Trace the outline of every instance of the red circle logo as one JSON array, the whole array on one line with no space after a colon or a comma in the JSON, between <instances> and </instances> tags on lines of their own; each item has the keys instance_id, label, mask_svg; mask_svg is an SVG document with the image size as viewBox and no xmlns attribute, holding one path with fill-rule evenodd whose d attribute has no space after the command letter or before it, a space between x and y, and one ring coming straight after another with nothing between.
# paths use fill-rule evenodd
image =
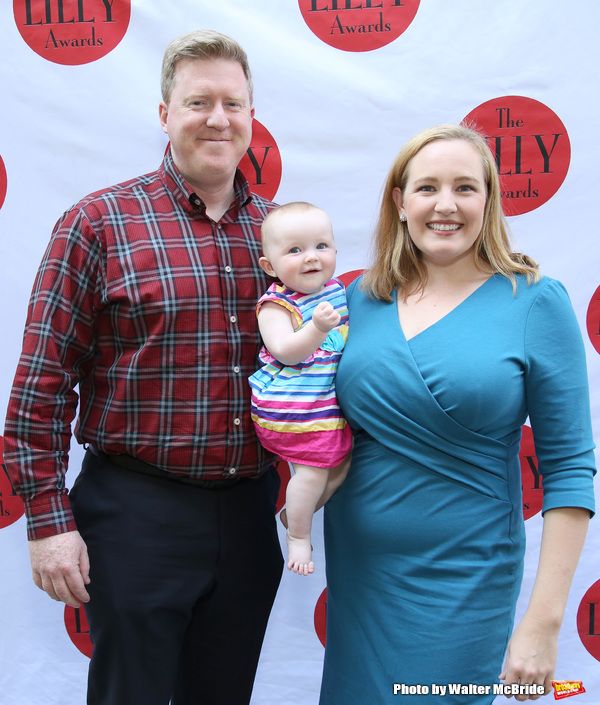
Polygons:
<instances>
[{"instance_id":1,"label":"red circle logo","mask_svg":"<svg viewBox=\"0 0 600 705\"><path fill-rule=\"evenodd\" d=\"M282 162L278 146L270 132L259 122L255 118L253 122L251 143L246 153L240 162L239 167L248 180L251 190L261 196L270 200L274 199L280 184L282 173Z\"/></svg>"},{"instance_id":2,"label":"red circle logo","mask_svg":"<svg viewBox=\"0 0 600 705\"><path fill-rule=\"evenodd\" d=\"M131 11L131 0L39 0L13 0L13 8L16 25L23 39L31 49L43 58L58 64L69 65L79 65L89 63L103 57L112 51L121 41L125 35L129 24Z\"/></svg>"},{"instance_id":3,"label":"red circle logo","mask_svg":"<svg viewBox=\"0 0 600 705\"><path fill-rule=\"evenodd\" d=\"M577 629L581 640L584 646L587 650L596 660L600 661L600 579L591 586L585 594L579 606L577 614Z\"/></svg>"},{"instance_id":4,"label":"red circle logo","mask_svg":"<svg viewBox=\"0 0 600 705\"><path fill-rule=\"evenodd\" d=\"M13 488L6 471L3 461L3 438L0 436L0 463L2 463L0 469L0 529L9 526L18 520L24 513L24 506L22 501Z\"/></svg>"},{"instance_id":5,"label":"red circle logo","mask_svg":"<svg viewBox=\"0 0 600 705\"><path fill-rule=\"evenodd\" d=\"M291 473L290 466L287 461L285 461L278 457L275 464L276 468L281 480L279 494L276 505L276 514L285 506L287 486L291 478Z\"/></svg>"},{"instance_id":6,"label":"red circle logo","mask_svg":"<svg viewBox=\"0 0 600 705\"><path fill-rule=\"evenodd\" d=\"M589 338L593 346L598 353L600 353L600 287L598 287L593 295L588 307L587 313L586 324Z\"/></svg>"},{"instance_id":7,"label":"red circle logo","mask_svg":"<svg viewBox=\"0 0 600 705\"><path fill-rule=\"evenodd\" d=\"M299 7L306 24L317 37L327 44L337 49L354 52L371 51L387 45L396 39L410 26L419 8L420 0L299 0Z\"/></svg>"},{"instance_id":8,"label":"red circle logo","mask_svg":"<svg viewBox=\"0 0 600 705\"><path fill-rule=\"evenodd\" d=\"M71 640L78 650L86 656L91 657L93 649L93 645L90 638L88 621L83 607L76 608L66 605L64 612L64 621L67 632Z\"/></svg>"},{"instance_id":9,"label":"red circle logo","mask_svg":"<svg viewBox=\"0 0 600 705\"><path fill-rule=\"evenodd\" d=\"M569 138L566 128L556 114L545 105L533 99L519 96L507 96L487 101L469 113L463 122L474 123L486 136L500 173L503 209L506 215L518 215L532 211L547 202L558 190L564 181L569 167L571 151Z\"/></svg>"},{"instance_id":10,"label":"red circle logo","mask_svg":"<svg viewBox=\"0 0 600 705\"><path fill-rule=\"evenodd\" d=\"M3 161L0 156L0 209L4 202L6 196L7 188L7 174L5 166Z\"/></svg>"},{"instance_id":11,"label":"red circle logo","mask_svg":"<svg viewBox=\"0 0 600 705\"><path fill-rule=\"evenodd\" d=\"M529 426L524 425L522 428L522 435L519 455L520 459L523 497L523 513L525 521L541 511L543 502L542 478L538 471L538 464L535 449L533 434Z\"/></svg>"},{"instance_id":12,"label":"red circle logo","mask_svg":"<svg viewBox=\"0 0 600 705\"><path fill-rule=\"evenodd\" d=\"M357 270L352 270L348 272L338 275L338 277L345 287L349 286L349 284L363 274L364 270L361 269Z\"/></svg>"},{"instance_id":13,"label":"red circle logo","mask_svg":"<svg viewBox=\"0 0 600 705\"><path fill-rule=\"evenodd\" d=\"M325 588L318 599L315 607L314 616L314 623L315 631L323 647L325 647L326 641L326 618L327 596L327 588Z\"/></svg>"}]
</instances>

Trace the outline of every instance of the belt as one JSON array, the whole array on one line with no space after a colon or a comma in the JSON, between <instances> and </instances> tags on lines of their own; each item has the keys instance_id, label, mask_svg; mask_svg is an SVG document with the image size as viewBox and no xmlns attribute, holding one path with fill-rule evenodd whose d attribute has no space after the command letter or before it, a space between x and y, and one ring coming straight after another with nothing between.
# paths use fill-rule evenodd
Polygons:
<instances>
[{"instance_id":1,"label":"belt","mask_svg":"<svg viewBox=\"0 0 600 705\"><path fill-rule=\"evenodd\" d=\"M140 460L131 456L123 454L109 454L102 451L91 445L87 445L87 449L95 455L123 468L138 473L172 482L193 486L202 489L216 491L229 489L239 483L243 478L237 477L230 479L221 479L209 480L178 476L167 472L158 467Z\"/></svg>"}]
</instances>

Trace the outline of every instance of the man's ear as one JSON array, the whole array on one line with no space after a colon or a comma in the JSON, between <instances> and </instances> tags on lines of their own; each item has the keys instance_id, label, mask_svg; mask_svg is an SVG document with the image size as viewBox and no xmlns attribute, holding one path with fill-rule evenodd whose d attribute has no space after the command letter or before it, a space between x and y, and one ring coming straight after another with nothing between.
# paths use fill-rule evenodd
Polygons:
<instances>
[{"instance_id":1,"label":"man's ear","mask_svg":"<svg viewBox=\"0 0 600 705\"><path fill-rule=\"evenodd\" d=\"M277 278L277 276L269 260L265 256L261 256L259 260L259 264L260 266L266 274L272 277Z\"/></svg>"},{"instance_id":2,"label":"man's ear","mask_svg":"<svg viewBox=\"0 0 600 705\"><path fill-rule=\"evenodd\" d=\"M159 102L159 117L162 129L167 134L167 125L168 107L164 101Z\"/></svg>"}]
</instances>

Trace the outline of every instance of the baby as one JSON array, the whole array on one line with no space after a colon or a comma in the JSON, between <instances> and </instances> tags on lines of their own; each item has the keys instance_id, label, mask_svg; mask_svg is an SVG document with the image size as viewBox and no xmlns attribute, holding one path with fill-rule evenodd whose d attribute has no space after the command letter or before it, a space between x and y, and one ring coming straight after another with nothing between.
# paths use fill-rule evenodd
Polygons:
<instances>
[{"instance_id":1,"label":"baby","mask_svg":"<svg viewBox=\"0 0 600 705\"><path fill-rule=\"evenodd\" d=\"M261 445L292 465L294 473L287 487L286 502L288 569L302 575L313 573L311 526L314 512L325 504L342 482L348 470L352 432L340 412L335 391L335 376L348 331L348 313L344 285L333 277L336 263L336 252L331 223L325 212L309 203L295 202L278 207L265 218L261 230L263 254L259 262L266 274L277 279L257 304L258 323L264 346L259 357L264 366L248 379L252 388L252 417Z\"/></svg>"}]
</instances>

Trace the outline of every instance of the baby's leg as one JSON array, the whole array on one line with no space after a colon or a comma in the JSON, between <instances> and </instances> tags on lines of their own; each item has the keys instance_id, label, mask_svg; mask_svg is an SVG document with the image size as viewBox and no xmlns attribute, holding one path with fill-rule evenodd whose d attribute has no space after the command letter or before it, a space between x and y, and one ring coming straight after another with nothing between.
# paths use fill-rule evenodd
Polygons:
<instances>
[{"instance_id":1,"label":"baby's leg","mask_svg":"<svg viewBox=\"0 0 600 705\"><path fill-rule=\"evenodd\" d=\"M287 538L288 554L288 569L302 575L307 575L314 572L314 564L312 560L311 533L312 519L317 504L322 495L326 485L328 476L328 469L303 465L293 464L294 474L288 484L286 494L286 510L288 526Z\"/></svg>"},{"instance_id":2,"label":"baby's leg","mask_svg":"<svg viewBox=\"0 0 600 705\"><path fill-rule=\"evenodd\" d=\"M321 497L317 503L315 508L315 512L322 508L341 485L347 476L351 461L351 452L349 452L342 462L328 471L326 485ZM280 519L285 528L288 529L287 511L284 507L280 513Z\"/></svg>"},{"instance_id":3,"label":"baby's leg","mask_svg":"<svg viewBox=\"0 0 600 705\"><path fill-rule=\"evenodd\" d=\"M329 470L325 487L322 495L316 505L315 511L317 511L326 504L341 485L347 476L351 461L351 452L349 452L341 463Z\"/></svg>"}]
</instances>

